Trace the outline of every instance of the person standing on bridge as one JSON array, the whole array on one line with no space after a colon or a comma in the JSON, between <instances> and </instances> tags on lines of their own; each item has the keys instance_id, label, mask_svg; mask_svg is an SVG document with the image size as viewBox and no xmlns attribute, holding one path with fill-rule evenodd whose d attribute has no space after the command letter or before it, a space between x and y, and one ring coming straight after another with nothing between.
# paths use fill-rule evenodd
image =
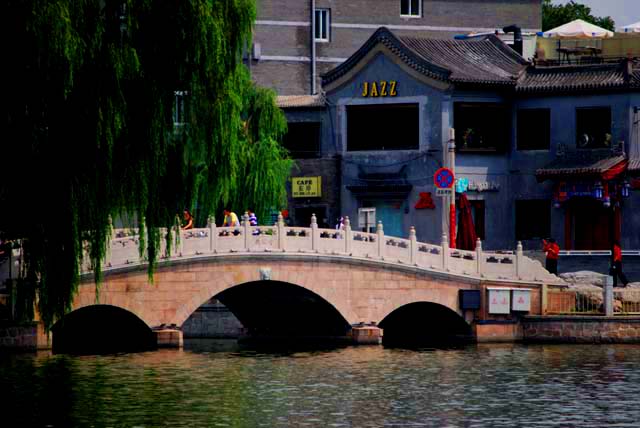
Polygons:
<instances>
[{"instance_id":1,"label":"person standing on bridge","mask_svg":"<svg viewBox=\"0 0 640 428\"><path fill-rule=\"evenodd\" d=\"M554 238L549 238L548 241L543 239L543 250L546 254L546 269L551 273L555 275L559 274L558 273L558 265L559 253L560 249Z\"/></svg>"},{"instance_id":2,"label":"person standing on bridge","mask_svg":"<svg viewBox=\"0 0 640 428\"><path fill-rule=\"evenodd\" d=\"M183 230L188 230L193 228L193 217L189 210L185 209L183 212L184 225L180 228Z\"/></svg>"},{"instance_id":3,"label":"person standing on bridge","mask_svg":"<svg viewBox=\"0 0 640 428\"><path fill-rule=\"evenodd\" d=\"M626 287L629 281L626 276L622 271L622 252L621 247L619 241L615 240L612 247L612 262L610 270L610 275L613 276L613 287L617 287L618 276L622 282L622 287Z\"/></svg>"}]
</instances>

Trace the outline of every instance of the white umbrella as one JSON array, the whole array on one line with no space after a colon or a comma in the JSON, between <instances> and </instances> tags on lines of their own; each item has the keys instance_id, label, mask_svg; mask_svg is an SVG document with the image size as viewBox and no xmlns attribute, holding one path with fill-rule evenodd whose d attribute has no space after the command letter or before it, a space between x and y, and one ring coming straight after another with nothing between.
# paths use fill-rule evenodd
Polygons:
<instances>
[{"instance_id":1,"label":"white umbrella","mask_svg":"<svg viewBox=\"0 0 640 428\"><path fill-rule=\"evenodd\" d=\"M614 36L614 33L610 31L587 22L583 20L578 19L544 32L538 33L541 36L547 38L583 39L600 38L610 38Z\"/></svg>"},{"instance_id":2,"label":"white umbrella","mask_svg":"<svg viewBox=\"0 0 640 428\"><path fill-rule=\"evenodd\" d=\"M640 33L640 21L635 23L625 26L618 30L618 32L623 33Z\"/></svg>"}]
</instances>

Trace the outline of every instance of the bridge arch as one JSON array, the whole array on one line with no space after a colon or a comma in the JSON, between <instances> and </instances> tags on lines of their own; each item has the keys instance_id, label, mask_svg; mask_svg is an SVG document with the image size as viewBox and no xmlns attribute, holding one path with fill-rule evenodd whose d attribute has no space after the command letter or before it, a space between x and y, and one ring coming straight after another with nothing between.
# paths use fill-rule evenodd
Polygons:
<instances>
[{"instance_id":1,"label":"bridge arch","mask_svg":"<svg viewBox=\"0 0 640 428\"><path fill-rule=\"evenodd\" d=\"M54 353L87 353L91 354L142 351L156 348L156 339L150 327L141 319L133 313L122 308L110 305L95 304L82 307L71 312L53 326L52 331L52 346Z\"/></svg>"},{"instance_id":2,"label":"bridge arch","mask_svg":"<svg viewBox=\"0 0 640 428\"><path fill-rule=\"evenodd\" d=\"M470 339L473 334L471 326L459 313L444 305L428 301L418 301L401 306L386 316L379 324L384 331L384 342L392 344L422 344L457 341Z\"/></svg>"},{"instance_id":3,"label":"bridge arch","mask_svg":"<svg viewBox=\"0 0 640 428\"><path fill-rule=\"evenodd\" d=\"M287 282L268 280L261 280L242 283L226 289L213 297L226 306L252 335L285 336L323 336L328 337L345 336L351 326L345 318L334 305L318 294L304 287Z\"/></svg>"}]
</instances>

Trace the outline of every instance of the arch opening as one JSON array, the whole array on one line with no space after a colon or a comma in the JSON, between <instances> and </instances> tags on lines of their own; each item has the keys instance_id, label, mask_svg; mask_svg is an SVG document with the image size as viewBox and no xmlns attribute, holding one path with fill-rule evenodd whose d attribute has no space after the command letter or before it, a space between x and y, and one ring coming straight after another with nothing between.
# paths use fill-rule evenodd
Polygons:
<instances>
[{"instance_id":1,"label":"arch opening","mask_svg":"<svg viewBox=\"0 0 640 428\"><path fill-rule=\"evenodd\" d=\"M93 354L106 354L126 352L139 352L156 349L157 343L154 333L142 320L132 313L124 309L108 305L93 305L84 307L72 312L56 323L52 329L52 347L53 353L65 353L86 355Z\"/></svg>"},{"instance_id":2,"label":"arch opening","mask_svg":"<svg viewBox=\"0 0 640 428\"><path fill-rule=\"evenodd\" d=\"M323 339L330 340L346 338L351 326L334 306L318 295L302 287L293 284L277 281L256 281L238 285L213 296L229 309L238 319L243 326L246 336L242 339L267 340L272 341L278 339L287 340L292 339L299 340L310 339L319 340Z\"/></svg>"},{"instance_id":3,"label":"arch opening","mask_svg":"<svg viewBox=\"0 0 640 428\"><path fill-rule=\"evenodd\" d=\"M471 327L460 315L447 307L439 304L428 302L417 302L402 306L391 313L381 321L379 325L384 331L383 344L387 346L406 346L410 347L421 346L444 346L454 344L468 343L474 339Z\"/></svg>"}]
</instances>

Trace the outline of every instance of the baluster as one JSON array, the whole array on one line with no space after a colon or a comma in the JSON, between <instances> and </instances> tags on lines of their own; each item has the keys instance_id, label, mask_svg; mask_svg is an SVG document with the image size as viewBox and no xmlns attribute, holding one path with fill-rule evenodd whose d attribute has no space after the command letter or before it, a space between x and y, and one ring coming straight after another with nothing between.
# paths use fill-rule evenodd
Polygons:
<instances>
[{"instance_id":1,"label":"baluster","mask_svg":"<svg viewBox=\"0 0 640 428\"><path fill-rule=\"evenodd\" d=\"M249 246L249 215L247 211L244 212L243 220L243 224L244 244L244 250L246 251L250 251Z\"/></svg>"},{"instance_id":2,"label":"baluster","mask_svg":"<svg viewBox=\"0 0 640 428\"><path fill-rule=\"evenodd\" d=\"M417 264L417 250L418 248L417 243L416 230L414 226L411 226L409 235L410 245L410 264L415 265Z\"/></svg>"},{"instance_id":3,"label":"baluster","mask_svg":"<svg viewBox=\"0 0 640 428\"><path fill-rule=\"evenodd\" d=\"M214 216L209 216L208 219L210 252L215 253L217 249L217 232L216 227L215 220Z\"/></svg>"},{"instance_id":4,"label":"baluster","mask_svg":"<svg viewBox=\"0 0 640 428\"><path fill-rule=\"evenodd\" d=\"M348 216L345 216L344 223L344 233L345 249L345 253L347 254L351 254L352 237L352 233L351 229L350 220Z\"/></svg>"},{"instance_id":5,"label":"baluster","mask_svg":"<svg viewBox=\"0 0 640 428\"><path fill-rule=\"evenodd\" d=\"M380 259L384 259L385 253L385 249L386 245L384 231L382 221L378 221L376 231L377 235L378 247L378 256Z\"/></svg>"},{"instance_id":6,"label":"baluster","mask_svg":"<svg viewBox=\"0 0 640 428\"><path fill-rule=\"evenodd\" d=\"M316 252L318 251L318 243L319 239L318 228L317 219L315 214L312 214L311 219L311 234L312 250Z\"/></svg>"},{"instance_id":7,"label":"baluster","mask_svg":"<svg viewBox=\"0 0 640 428\"><path fill-rule=\"evenodd\" d=\"M479 276L483 276L484 254L483 256L482 244L480 238L477 238L476 245L476 271Z\"/></svg>"},{"instance_id":8,"label":"baluster","mask_svg":"<svg viewBox=\"0 0 640 428\"><path fill-rule=\"evenodd\" d=\"M281 212L278 216L277 226L278 242L278 249L284 251L286 250L285 245L285 232L286 234L284 220L282 215Z\"/></svg>"},{"instance_id":9,"label":"baluster","mask_svg":"<svg viewBox=\"0 0 640 428\"><path fill-rule=\"evenodd\" d=\"M442 249L442 266L443 270L448 271L449 259L450 254L449 253L449 246L448 239L446 234L443 234L442 237L441 245Z\"/></svg>"},{"instance_id":10,"label":"baluster","mask_svg":"<svg viewBox=\"0 0 640 428\"><path fill-rule=\"evenodd\" d=\"M515 262L515 271L516 277L517 279L521 279L523 265L523 247L521 241L518 241L517 244Z\"/></svg>"}]
</instances>

